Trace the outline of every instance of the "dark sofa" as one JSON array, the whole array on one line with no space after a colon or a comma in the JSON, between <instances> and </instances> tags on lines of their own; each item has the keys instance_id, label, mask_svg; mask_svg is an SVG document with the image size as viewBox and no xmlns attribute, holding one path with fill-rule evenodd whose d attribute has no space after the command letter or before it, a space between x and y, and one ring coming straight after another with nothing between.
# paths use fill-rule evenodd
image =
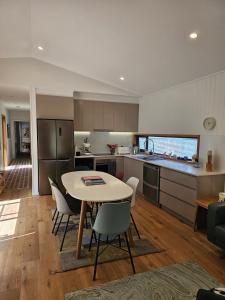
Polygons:
<instances>
[{"instance_id":1,"label":"dark sofa","mask_svg":"<svg viewBox=\"0 0 225 300\"><path fill-rule=\"evenodd\" d=\"M214 293L211 291L206 290L202 289L201 288L198 292L196 300L224 300L225 298L224 296L218 295Z\"/></svg>"},{"instance_id":2,"label":"dark sofa","mask_svg":"<svg viewBox=\"0 0 225 300\"><path fill-rule=\"evenodd\" d=\"M219 202L211 204L210 204L208 208L207 225L207 237L209 241L218 246L224 250L225 250L225 202Z\"/></svg>"}]
</instances>

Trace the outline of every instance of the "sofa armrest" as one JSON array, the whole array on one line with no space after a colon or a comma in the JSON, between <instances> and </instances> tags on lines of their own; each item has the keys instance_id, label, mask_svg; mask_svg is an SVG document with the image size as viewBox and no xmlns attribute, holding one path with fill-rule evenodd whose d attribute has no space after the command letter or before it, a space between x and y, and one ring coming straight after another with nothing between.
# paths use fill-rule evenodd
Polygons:
<instances>
[{"instance_id":1,"label":"sofa armrest","mask_svg":"<svg viewBox=\"0 0 225 300\"><path fill-rule=\"evenodd\" d=\"M217 225L221 225L225 224L225 202L217 202L212 204L211 203L208 207L207 224L207 235L209 240L212 241L214 240L214 229Z\"/></svg>"},{"instance_id":2,"label":"sofa armrest","mask_svg":"<svg viewBox=\"0 0 225 300\"><path fill-rule=\"evenodd\" d=\"M220 295L215 294L211 291L206 290L202 289L200 289L197 294L197 296L196 300L224 300L224 297Z\"/></svg>"}]
</instances>

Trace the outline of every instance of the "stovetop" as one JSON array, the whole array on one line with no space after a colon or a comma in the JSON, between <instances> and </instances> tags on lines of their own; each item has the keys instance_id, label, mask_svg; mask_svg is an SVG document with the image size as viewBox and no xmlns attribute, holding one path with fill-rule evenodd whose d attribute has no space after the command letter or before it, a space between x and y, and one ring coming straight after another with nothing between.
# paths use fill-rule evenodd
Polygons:
<instances>
[{"instance_id":1,"label":"stovetop","mask_svg":"<svg viewBox=\"0 0 225 300\"><path fill-rule=\"evenodd\" d=\"M93 153L94 156L113 156L109 153Z\"/></svg>"}]
</instances>

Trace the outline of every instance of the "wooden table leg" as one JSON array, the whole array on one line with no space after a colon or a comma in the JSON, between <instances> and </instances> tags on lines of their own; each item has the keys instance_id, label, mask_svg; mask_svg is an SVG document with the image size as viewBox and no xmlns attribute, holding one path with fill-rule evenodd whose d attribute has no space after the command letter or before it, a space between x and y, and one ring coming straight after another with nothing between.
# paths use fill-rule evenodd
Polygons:
<instances>
[{"instance_id":1,"label":"wooden table leg","mask_svg":"<svg viewBox=\"0 0 225 300\"><path fill-rule=\"evenodd\" d=\"M131 227L131 225L128 230L128 237L130 245L130 247L134 247L135 245L132 234Z\"/></svg>"},{"instance_id":2,"label":"wooden table leg","mask_svg":"<svg viewBox=\"0 0 225 300\"><path fill-rule=\"evenodd\" d=\"M83 231L84 223L86 212L86 208L87 204L86 201L82 201L81 207L80 218L78 234L77 242L76 257L78 260L80 257L82 243Z\"/></svg>"}]
</instances>

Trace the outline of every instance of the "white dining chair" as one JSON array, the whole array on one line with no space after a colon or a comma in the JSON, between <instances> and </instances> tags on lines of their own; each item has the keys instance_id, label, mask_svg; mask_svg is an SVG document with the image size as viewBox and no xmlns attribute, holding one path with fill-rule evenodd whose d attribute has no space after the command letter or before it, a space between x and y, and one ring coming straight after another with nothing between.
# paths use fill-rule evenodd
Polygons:
<instances>
[{"instance_id":1,"label":"white dining chair","mask_svg":"<svg viewBox=\"0 0 225 300\"><path fill-rule=\"evenodd\" d=\"M127 180L126 184L130 186L133 190L133 192L131 202L131 212L130 214L132 221L133 224L137 233L139 239L141 239L138 229L134 220L134 218L132 214L132 209L134 208L136 200L136 195L137 187L139 183L139 179L135 177L131 177Z\"/></svg>"},{"instance_id":2,"label":"white dining chair","mask_svg":"<svg viewBox=\"0 0 225 300\"><path fill-rule=\"evenodd\" d=\"M52 194L52 198L55 202L55 196L51 185L54 184L55 184L53 180L49 177L48 178L51 189ZM56 207L53 214L52 218L52 222L53 221L56 215L57 211L57 207Z\"/></svg>"},{"instance_id":3,"label":"white dining chair","mask_svg":"<svg viewBox=\"0 0 225 300\"><path fill-rule=\"evenodd\" d=\"M57 234L59 228L62 221L64 215L66 215L68 216L66 226L65 228L63 237L60 248L60 251L62 251L63 246L65 238L67 231L70 218L72 215L76 215L80 213L81 212L76 212L71 210L69 207L65 198L61 192L56 186L53 182L53 184L51 184L51 186L55 197L58 214L61 214L61 217L58 225L57 222L58 216L56 217L53 229L53 233L54 232L56 225L57 224L57 225L56 231L55 234Z\"/></svg>"},{"instance_id":4,"label":"white dining chair","mask_svg":"<svg viewBox=\"0 0 225 300\"><path fill-rule=\"evenodd\" d=\"M93 234L94 232L97 236L97 247L96 251L94 268L93 279L94 280L96 279L96 275L98 260L99 255L109 246L113 246L112 242L118 235L121 250L128 251L133 271L135 274L135 268L127 234L128 229L130 225L130 211L131 205L130 201L122 201L124 202L110 203L105 203L100 206L92 229L92 233L89 248L89 252L91 249ZM101 236L107 236L106 246L99 254L99 250L101 241ZM124 234L127 246L127 250L123 248L121 248L121 244L120 237L121 234ZM113 237L111 241L108 240L108 236Z\"/></svg>"}]
</instances>

